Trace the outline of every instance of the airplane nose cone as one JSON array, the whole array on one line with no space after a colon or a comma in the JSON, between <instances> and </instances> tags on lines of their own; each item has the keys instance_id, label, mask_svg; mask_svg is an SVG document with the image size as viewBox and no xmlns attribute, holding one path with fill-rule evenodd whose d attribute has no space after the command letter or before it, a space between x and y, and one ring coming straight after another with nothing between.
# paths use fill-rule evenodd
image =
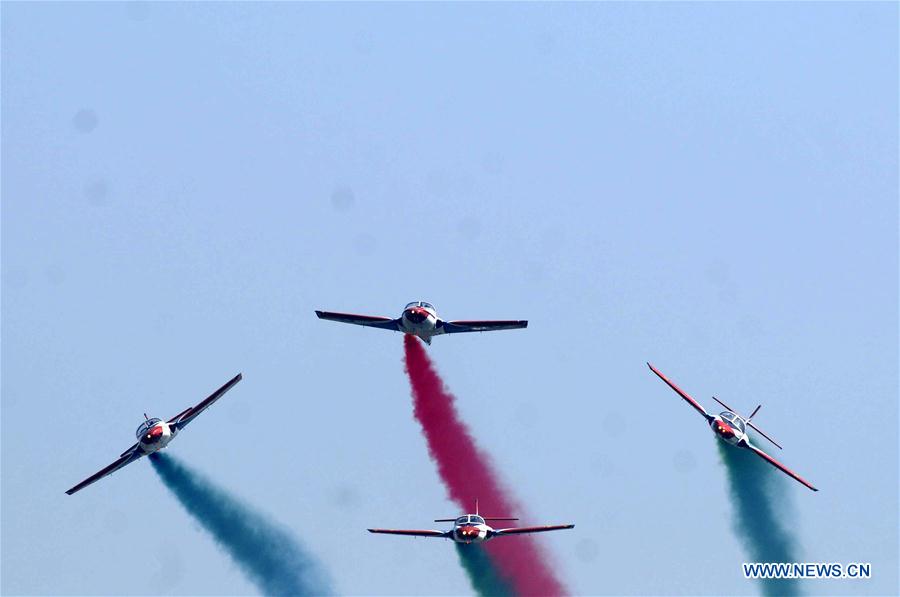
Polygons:
<instances>
[{"instance_id":1,"label":"airplane nose cone","mask_svg":"<svg viewBox=\"0 0 900 597\"><path fill-rule=\"evenodd\" d=\"M406 314L406 318L410 321L416 323L420 323L425 320L429 313L423 309L419 308L410 308Z\"/></svg>"}]
</instances>

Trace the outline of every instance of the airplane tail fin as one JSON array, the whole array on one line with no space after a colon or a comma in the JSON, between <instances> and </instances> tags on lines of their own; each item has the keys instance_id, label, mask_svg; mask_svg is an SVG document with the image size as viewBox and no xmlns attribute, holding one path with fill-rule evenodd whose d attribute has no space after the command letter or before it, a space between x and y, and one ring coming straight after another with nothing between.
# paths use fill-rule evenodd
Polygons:
<instances>
[{"instance_id":1,"label":"airplane tail fin","mask_svg":"<svg viewBox=\"0 0 900 597\"><path fill-rule=\"evenodd\" d=\"M510 517L493 517L481 516L486 521L518 521L518 518ZM476 498L475 509L475 514L480 516L479 509L479 503Z\"/></svg>"},{"instance_id":2,"label":"airplane tail fin","mask_svg":"<svg viewBox=\"0 0 900 597\"><path fill-rule=\"evenodd\" d=\"M516 521L520 519L511 517L487 517L483 516L485 521ZM455 522L457 518L445 518L443 519L434 519L434 522ZM479 508L479 501L477 498L475 501L475 515L480 517Z\"/></svg>"},{"instance_id":3,"label":"airplane tail fin","mask_svg":"<svg viewBox=\"0 0 900 597\"><path fill-rule=\"evenodd\" d=\"M761 404L756 407L756 408L746 420L748 424L749 423L751 419L755 416L760 409L761 408Z\"/></svg>"}]
</instances>

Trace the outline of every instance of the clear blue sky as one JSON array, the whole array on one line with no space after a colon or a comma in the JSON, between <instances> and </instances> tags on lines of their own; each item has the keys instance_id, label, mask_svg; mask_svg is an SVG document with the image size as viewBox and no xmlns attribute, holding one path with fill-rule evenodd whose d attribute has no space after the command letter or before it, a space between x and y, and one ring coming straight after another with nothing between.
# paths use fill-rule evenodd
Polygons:
<instances>
[{"instance_id":1,"label":"clear blue sky","mask_svg":"<svg viewBox=\"0 0 900 597\"><path fill-rule=\"evenodd\" d=\"M412 416L399 335L317 321L314 308L396 315L408 300L429 300L445 318L528 318L528 330L437 338L430 350L476 434L528 511L529 521L576 522L576 531L541 537L576 593L751 593L738 568L745 556L732 530L725 473L709 430L643 364L650 359L711 409L713 393L744 412L763 402L757 422L784 445L783 460L821 488L819 494L791 486L790 517L805 561L872 562L871 582L809 582L809 593L898 592L898 7L896 3L560 4L2 4L2 589L3 593L213 594L255 590L183 511L143 460L70 498L63 491L129 447L142 415L172 417L241 370L245 380L171 445L172 452L294 531L325 564L342 593L464 593L470 589L449 543L368 536L366 526L417 526L457 513L444 494Z\"/></svg>"}]
</instances>

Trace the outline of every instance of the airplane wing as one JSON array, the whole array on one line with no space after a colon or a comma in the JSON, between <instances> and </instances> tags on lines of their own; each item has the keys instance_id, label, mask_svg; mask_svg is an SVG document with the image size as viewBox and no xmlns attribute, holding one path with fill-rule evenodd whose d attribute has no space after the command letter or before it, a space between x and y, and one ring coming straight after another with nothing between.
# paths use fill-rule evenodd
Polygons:
<instances>
[{"instance_id":1,"label":"airplane wing","mask_svg":"<svg viewBox=\"0 0 900 597\"><path fill-rule=\"evenodd\" d=\"M405 530L383 529L367 529L370 533L402 535L409 536L420 536L429 537L446 538L450 537L450 531L444 532L433 530Z\"/></svg>"},{"instance_id":2,"label":"airplane wing","mask_svg":"<svg viewBox=\"0 0 900 597\"><path fill-rule=\"evenodd\" d=\"M446 333L480 332L501 330L526 328L528 324L528 320L498 320L494 321L486 320L479 320L465 321L460 320L456 321L444 321L438 326Z\"/></svg>"},{"instance_id":3,"label":"airplane wing","mask_svg":"<svg viewBox=\"0 0 900 597\"><path fill-rule=\"evenodd\" d=\"M707 412L700 404L666 377L651 364L648 362L647 364L651 370L677 393L696 410L709 421L713 418Z\"/></svg>"},{"instance_id":4,"label":"airplane wing","mask_svg":"<svg viewBox=\"0 0 900 597\"><path fill-rule=\"evenodd\" d=\"M801 477L776 460L760 449L746 442L746 447L769 463L807 487L808 488L813 491L818 491L818 489Z\"/></svg>"},{"instance_id":5,"label":"airplane wing","mask_svg":"<svg viewBox=\"0 0 900 597\"><path fill-rule=\"evenodd\" d=\"M208 397L196 405L183 411L168 421L168 424L175 427L180 430L216 401L242 379L242 374L239 373L225 384Z\"/></svg>"},{"instance_id":6,"label":"airplane wing","mask_svg":"<svg viewBox=\"0 0 900 597\"><path fill-rule=\"evenodd\" d=\"M93 483L138 459L144 455L140 450L136 450L137 444L130 451L126 451L121 457L111 464L68 490L64 493L71 495Z\"/></svg>"},{"instance_id":7,"label":"airplane wing","mask_svg":"<svg viewBox=\"0 0 900 597\"><path fill-rule=\"evenodd\" d=\"M385 317L350 314L315 310L318 318L322 319L364 326L399 331L398 320Z\"/></svg>"},{"instance_id":8,"label":"airplane wing","mask_svg":"<svg viewBox=\"0 0 900 597\"><path fill-rule=\"evenodd\" d=\"M494 530L492 534L497 536L504 535L521 534L543 532L568 529L574 528L575 524L568 524L564 525L551 525L528 527L524 527L501 529Z\"/></svg>"}]
</instances>

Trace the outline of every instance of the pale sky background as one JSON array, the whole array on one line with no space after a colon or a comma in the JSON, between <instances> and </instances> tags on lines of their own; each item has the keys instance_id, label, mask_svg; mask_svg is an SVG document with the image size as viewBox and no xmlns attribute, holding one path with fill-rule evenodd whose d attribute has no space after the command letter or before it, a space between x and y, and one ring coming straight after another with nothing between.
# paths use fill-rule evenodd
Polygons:
<instances>
[{"instance_id":1,"label":"pale sky background","mask_svg":"<svg viewBox=\"0 0 900 597\"><path fill-rule=\"evenodd\" d=\"M710 430L643 364L650 359L710 409L712 393L746 413L762 401L757 423L786 448L778 456L822 489L815 494L790 480L788 507L803 561L872 562L872 580L804 583L810 594L898 592L898 7L897 3L710 4L2 4L2 592L10 594L250 594L256 590L179 506L143 459L70 498L62 492L131 446L143 413L170 418L242 370L245 379L173 443L170 452L287 527L321 560L343 594L467 593L470 587L450 543L368 535L368 525L418 527L459 512L448 502L412 414L399 334L318 321L314 308L396 316L408 300L432 301L445 319L526 318L528 330L440 337L429 349L481 444L527 510L527 522L575 522L575 531L541 536L570 590L582 594L755 593L739 568L746 557L732 530L726 478Z\"/></svg>"}]
</instances>

